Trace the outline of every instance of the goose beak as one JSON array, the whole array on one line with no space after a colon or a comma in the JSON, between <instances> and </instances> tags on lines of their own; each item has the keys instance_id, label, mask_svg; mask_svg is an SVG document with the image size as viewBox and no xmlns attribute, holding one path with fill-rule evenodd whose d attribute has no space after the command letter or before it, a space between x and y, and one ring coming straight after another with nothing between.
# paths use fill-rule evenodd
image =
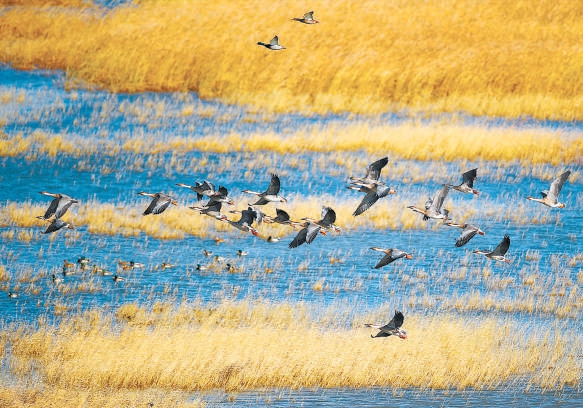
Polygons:
<instances>
[{"instance_id":1,"label":"goose beak","mask_svg":"<svg viewBox=\"0 0 583 408\"><path fill-rule=\"evenodd\" d=\"M177 205L177 202L175 200L171 199L171 203L174 205Z\"/></svg>"},{"instance_id":2,"label":"goose beak","mask_svg":"<svg viewBox=\"0 0 583 408\"><path fill-rule=\"evenodd\" d=\"M413 255L412 254L408 254L404 257L406 257L406 259L413 259Z\"/></svg>"},{"instance_id":3,"label":"goose beak","mask_svg":"<svg viewBox=\"0 0 583 408\"><path fill-rule=\"evenodd\" d=\"M50 196L56 198L57 196L57 194L52 193L44 191L42 191L39 193L47 196Z\"/></svg>"}]
</instances>

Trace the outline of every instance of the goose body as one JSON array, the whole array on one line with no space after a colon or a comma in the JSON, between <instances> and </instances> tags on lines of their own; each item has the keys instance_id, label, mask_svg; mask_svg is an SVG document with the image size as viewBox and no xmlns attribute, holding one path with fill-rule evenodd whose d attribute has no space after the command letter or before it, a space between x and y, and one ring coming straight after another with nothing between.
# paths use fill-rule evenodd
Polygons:
<instances>
[{"instance_id":1,"label":"goose body","mask_svg":"<svg viewBox=\"0 0 583 408\"><path fill-rule=\"evenodd\" d=\"M484 231L483 231L478 227L467 223L461 224L449 223L445 224L453 227L458 227L462 229L461 234L456 241L455 246L458 247L464 246L466 244L477 234L481 235L485 235Z\"/></svg>"},{"instance_id":2,"label":"goose body","mask_svg":"<svg viewBox=\"0 0 583 408\"><path fill-rule=\"evenodd\" d=\"M265 47L271 50L276 50L274 51L286 49L285 47L279 44L279 40L277 35L273 37L273 38L269 43L257 42L257 45L260 45Z\"/></svg>"},{"instance_id":3,"label":"goose body","mask_svg":"<svg viewBox=\"0 0 583 408\"><path fill-rule=\"evenodd\" d=\"M502 262L510 263L510 260L507 258L505 256L510 246L510 238L508 235L504 235L503 239L499 244L493 251L485 250L475 250L474 253L483 255L490 259L497 261Z\"/></svg>"},{"instance_id":4,"label":"goose body","mask_svg":"<svg viewBox=\"0 0 583 408\"><path fill-rule=\"evenodd\" d=\"M143 215L155 214L154 215L160 214L166 210L170 205L170 204L177 205L177 202L173 198L166 194L162 193L153 193L139 192L138 194L140 195L154 197L150 204L144 212Z\"/></svg>"},{"instance_id":5,"label":"goose body","mask_svg":"<svg viewBox=\"0 0 583 408\"><path fill-rule=\"evenodd\" d=\"M280 180L277 174L272 174L269 186L264 192L257 192L249 190L242 190L242 192L256 195L259 197L258 201L251 205L263 205L267 204L271 202L287 202L287 199L279 195L280 187Z\"/></svg>"},{"instance_id":6,"label":"goose body","mask_svg":"<svg viewBox=\"0 0 583 408\"><path fill-rule=\"evenodd\" d=\"M561 190L564 184L570 175L572 171L567 170L556 178L552 182L548 191L541 191L542 198L538 199L533 197L527 197L528 200L535 201L543 204L549 207L554 208L565 208L566 204L558 201L558 197Z\"/></svg>"},{"instance_id":7,"label":"goose body","mask_svg":"<svg viewBox=\"0 0 583 408\"><path fill-rule=\"evenodd\" d=\"M479 192L473 188L473 183L477 177L477 168L467 171L462 174L462 183L456 186L452 186L453 189L464 193L471 193L475 195L479 195Z\"/></svg>"},{"instance_id":8,"label":"goose body","mask_svg":"<svg viewBox=\"0 0 583 408\"><path fill-rule=\"evenodd\" d=\"M397 260L402 258L409 259L413 259L412 254L406 252L396 248L390 248L386 249L378 247L372 247L369 249L385 253L384 257L373 267L376 269L378 269L391 263Z\"/></svg>"},{"instance_id":9,"label":"goose body","mask_svg":"<svg viewBox=\"0 0 583 408\"><path fill-rule=\"evenodd\" d=\"M368 323L364 326L372 328L380 330L375 336L371 335L372 338L387 337L394 335L402 339L407 339L407 334L401 327L404 321L404 316L402 312L396 311L393 317L390 322L384 325L380 324L374 324Z\"/></svg>"},{"instance_id":10,"label":"goose body","mask_svg":"<svg viewBox=\"0 0 583 408\"><path fill-rule=\"evenodd\" d=\"M451 186L448 184L444 184L442 188L437 192L433 198L427 201L425 205L425 209L422 209L415 206L410 206L406 207L417 213L423 214L423 220L426 221L430 218L435 219L447 220L449 215L449 211L441 208L446 197L449 191Z\"/></svg>"},{"instance_id":11,"label":"goose body","mask_svg":"<svg viewBox=\"0 0 583 408\"><path fill-rule=\"evenodd\" d=\"M49 196L54 197L44 215L37 217L41 219L48 220L52 218L61 218L73 204L78 203L78 201L64 194L56 193L50 193L45 191L41 191L40 194Z\"/></svg>"},{"instance_id":12,"label":"goose body","mask_svg":"<svg viewBox=\"0 0 583 408\"><path fill-rule=\"evenodd\" d=\"M295 21L297 21L306 24L315 24L319 23L319 21L314 19L313 15L314 13L314 11L310 11L306 13L305 13L303 17L301 18L293 18L290 20Z\"/></svg>"}]
</instances>

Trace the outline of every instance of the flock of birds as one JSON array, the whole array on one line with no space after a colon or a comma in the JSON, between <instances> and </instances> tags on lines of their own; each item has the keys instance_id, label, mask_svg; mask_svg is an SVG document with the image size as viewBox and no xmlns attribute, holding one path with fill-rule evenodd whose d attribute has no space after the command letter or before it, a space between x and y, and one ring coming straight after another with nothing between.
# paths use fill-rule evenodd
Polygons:
<instances>
[{"instance_id":1,"label":"flock of birds","mask_svg":"<svg viewBox=\"0 0 583 408\"><path fill-rule=\"evenodd\" d=\"M318 235L326 235L327 231L341 232L341 228L336 225L336 213L331 207L323 206L321 220L306 217L294 222L285 210L276 207L276 216L269 216L259 208L272 203L287 203L287 199L280 195L281 182L277 174L272 174L267 190L260 192L246 189L241 192L256 196L257 200L242 211L232 209L229 213L240 214L239 220L232 220L222 212L223 204L234 205L226 187L221 186L217 189L213 183L206 180L190 185L178 182L177 186L187 188L195 193L199 202L206 196L207 202L189 208L201 214L229 224L235 228L255 236L259 235L253 224L266 223L276 223L300 229L288 246L291 250L304 244L311 244ZM412 206L406 208L422 215L425 222L431 219L439 220L449 226L461 228L461 233L454 244L458 247L465 246L475 235L486 235L479 227L468 223L458 224L451 221L449 210L442 207L445 199L451 189L464 193L479 195L478 191L474 189L474 182L477 177L477 168L462 173L462 183L458 185L443 184L435 194L426 201L424 208ZM365 194L352 216L359 216L371 208L380 199L397 192L380 179L382 169L389 163L388 157L384 157L367 166L365 175L361 177L350 177L348 188ZM64 194L43 191L39 194L54 197L44 215L36 217L50 223L43 233L50 234L64 228L74 229L74 226L60 219L70 207L79 201ZM559 201L560 192L571 173L568 169L551 182L549 190L541 191L542 198L526 197L531 200L553 208L564 208L565 204ZM149 193L141 191L139 195L153 197L142 216L160 214L177 203L170 195L163 193ZM402 312L397 311L389 323L385 325L371 324L365 326L380 330L374 337L383 337L395 335L403 339L407 338L406 332L401 329L404 319ZM397 248L383 248L374 246L369 249L385 253L373 268L379 269L401 258L412 259L413 255ZM510 237L506 234L494 250L474 250L474 253L483 255L495 261L511 263L506 254L510 246Z\"/></svg>"},{"instance_id":2,"label":"flock of birds","mask_svg":"<svg viewBox=\"0 0 583 408\"><path fill-rule=\"evenodd\" d=\"M178 183L178 186L188 188L196 194L199 202L206 196L209 200L204 204L188 207L193 210L222 222L226 222L235 228L255 236L259 235L257 230L253 227L254 223L276 223L300 229L288 246L291 250L305 244L311 244L318 235L326 235L327 231L341 232L341 228L335 225L337 213L330 207L323 207L320 220L306 217L294 222L285 210L276 207L276 216L271 216L266 214L257 207L273 203L287 203L287 199L280 195L280 179L276 174L272 174L269 186L262 192L243 190L243 192L257 196L257 201L241 211L232 209L230 213L240 214L240 218L234 221L221 211L223 204L234 205L233 201L228 197L228 190L223 186L216 187L209 181L197 182L193 185ZM465 246L475 235L486 235L479 227L468 223L458 224L451 221L449 209L441 208L451 188L463 193L480 194L472 185L477 177L477 168L462 173L462 182L458 185L444 184L435 194L426 201L424 209L412 205L407 208L422 215L425 222L431 219L440 220L449 226L461 228L461 233L455 243L457 247ZM388 157L384 157L368 165L364 177L350 177L348 188L365 194L352 216L359 216L368 210L380 199L397 192L380 179L381 171L388 163ZM44 234L53 233L63 228L74 229L74 226L60 219L70 207L79 201L63 194L56 194L43 191L40 193L54 198L43 216L36 217L50 222ZM553 208L564 208L566 204L559 202L558 197L562 187L570 175L571 171L565 171L552 182L548 191L541 192L542 198L527 197L528 200L536 201ZM406 340L407 334L401 327L404 321L404 314L398 310L387 324L368 324L364 326L379 330L375 338L394 335ZM170 195L163 193L149 193L141 191L140 195L152 197L150 204L143 213L144 216L161 214L171 205L178 205ZM385 254L373 267L377 269L386 266L401 258L412 259L413 255L397 248L383 248L374 246L369 249ZM475 250L474 253L483 255L492 260L511 263L506 254L510 246L510 237L506 234L494 250ZM279 43L279 39L276 34L269 43L259 42L257 44L274 51L287 49ZM290 19L305 24L316 24L320 22L314 18L314 11L309 11L301 18ZM116 275L114 281L124 279ZM11 292L10 297L17 296Z\"/></svg>"}]
</instances>

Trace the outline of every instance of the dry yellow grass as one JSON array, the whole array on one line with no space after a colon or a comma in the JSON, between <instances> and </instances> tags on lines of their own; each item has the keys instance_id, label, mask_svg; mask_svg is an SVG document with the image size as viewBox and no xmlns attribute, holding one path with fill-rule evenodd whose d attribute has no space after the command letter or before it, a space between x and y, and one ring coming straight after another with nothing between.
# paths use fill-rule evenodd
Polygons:
<instances>
[{"instance_id":1,"label":"dry yellow grass","mask_svg":"<svg viewBox=\"0 0 583 408\"><path fill-rule=\"evenodd\" d=\"M529 330L525 325L500 316L485 316L478 319L449 315L426 317L408 315L404 325L409 335L407 342L396 338L370 339L368 330L361 325L372 316L352 316L350 311L331 307L325 310L311 309L300 304L256 304L248 302L234 303L227 302L211 307L184 305L177 309L165 304L156 304L151 311L132 303L120 307L115 316L94 311L70 317L57 327L46 326L2 332L4 347L9 346L11 374L24 383L32 375L37 376L45 387L58 390L81 389L93 394L107 389L124 390L218 390L237 391L286 387L359 387L382 386L439 389L492 388L512 386L559 389L566 385L577 386L581 382L582 368L578 360L582 338L574 329L558 329L558 322L547 324L544 330Z\"/></svg>"},{"instance_id":2,"label":"dry yellow grass","mask_svg":"<svg viewBox=\"0 0 583 408\"><path fill-rule=\"evenodd\" d=\"M241 235L240 231L225 223L191 210L188 206L195 205L197 199L193 196L188 201L180 202L178 206L172 206L160 215L143 216L142 213L150 201L145 199L141 205L134 202L106 203L95 201L81 203L72 208L63 218L77 227L85 227L89 233L107 235L136 236L142 233L161 239L181 239L188 235L200 237L208 237L218 233L222 235ZM295 222L305 217L320 219L322 206L332 206L337 215L337 224L346 233L357 229L368 228L398 230L447 228L436 222L430 223L423 222L420 215L406 208L409 205L421 205L425 202L410 201L397 195L386 198L367 211L366 217L355 217L351 215L364 195L348 193L341 197L328 195L288 196L289 202L285 209ZM480 213L492 220L507 221L523 225L533 222L541 224L554 221L549 213L532 213L530 203L525 200L512 201L515 210L511 212L503 210L508 203L498 203L490 202L480 208ZM27 202L22 203L6 202L0 206L0 223L6 226L45 229L47 222L34 218L44 213L48 204L39 202L34 204ZM453 204L446 200L445 206L454 212L456 220L469 220L478 213L472 201ZM256 226L261 236L292 236L299 230L277 224L262 224ZM222 212L234 221L239 220L240 215L228 213L232 208L244 209L250 195L233 195L236 206L225 206ZM12 234L12 238L30 241L34 237L29 233ZM262 209L269 215L275 216L275 208ZM77 233L68 231L69 235Z\"/></svg>"},{"instance_id":3,"label":"dry yellow grass","mask_svg":"<svg viewBox=\"0 0 583 408\"><path fill-rule=\"evenodd\" d=\"M0 156L24 156L32 159L41 155L56 157L62 154L83 157L96 153L127 157L135 162L132 166L162 165L177 169L181 160L162 161L151 155L147 162L134 160L133 154L144 154L153 155L176 152L211 152L220 153L237 152L254 153L268 151L284 155L320 152L334 154L341 166L352 166L340 157L342 153L363 151L368 155L389 154L394 161L400 159L424 161L440 160L451 161L463 160L474 161L480 160L508 162L519 161L531 164L557 164L580 163L583 147L583 137L550 130L522 130L511 128L488 128L477 126L462 126L451 124L418 125L413 123L394 126L365 124L331 125L315 128L305 127L292 134L263 133L212 135L194 138L170 136L165 137L137 135L133 136L126 135L108 139L81 138L74 135L48 134L38 130L28 135L5 135L0 141Z\"/></svg>"},{"instance_id":4,"label":"dry yellow grass","mask_svg":"<svg viewBox=\"0 0 583 408\"><path fill-rule=\"evenodd\" d=\"M405 1L401 0L364 2L316 0L310 4L321 24L307 26L288 20L307 11L291 1L273 3L217 1L211 7L195 2L176 1L145 1L110 11L94 8L39 8L19 7L5 10L0 17L0 59L20 68L39 67L65 69L70 78L104 86L115 91L196 91L204 98L215 98L277 110L377 112L407 107L438 111L468 111L475 114L512 116L529 115L542 118L583 119L583 80L579 74L583 66L580 47L580 34L583 30L583 5L573 0L512 1L490 0ZM256 41L268 41L276 32L287 50L272 52L256 45Z\"/></svg>"}]
</instances>

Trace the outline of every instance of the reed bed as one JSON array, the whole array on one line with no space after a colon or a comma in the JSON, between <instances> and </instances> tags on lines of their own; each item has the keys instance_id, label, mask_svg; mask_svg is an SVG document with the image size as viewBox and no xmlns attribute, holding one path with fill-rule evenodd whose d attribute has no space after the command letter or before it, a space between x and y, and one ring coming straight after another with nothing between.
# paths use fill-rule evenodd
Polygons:
<instances>
[{"instance_id":1,"label":"reed bed","mask_svg":"<svg viewBox=\"0 0 583 408\"><path fill-rule=\"evenodd\" d=\"M104 203L94 200L76 205L63 217L77 228L86 229L89 233L110 236L134 237L143 233L159 239L181 239L188 235L203 238L219 235L238 235L242 233L226 223L198 213L188 207L196 204L194 196L188 201L184 201L166 210L163 214L143 216L142 213L149 203L145 198L142 205L135 202ZM322 206L331 206L337 214L336 224L347 233L367 228L402 231L447 228L440 222L423 222L420 215L406 208L410 205L422 206L426 198L417 194L398 197L393 196L383 199L366 213L366 217L355 217L351 215L364 195L354 193L339 197L326 194L305 196L291 196L285 209L296 222L305 217L321 219ZM469 220L478 216L493 220L524 225L532 223L554 225L558 220L549 212L539 212L529 201L512 199L514 211L504 211L509 202L481 202L478 209L473 201L446 200L445 207L451 210L455 221ZM11 227L43 229L48 223L35 217L43 214L48 204L27 202L19 203L7 201L0 206L0 224ZM295 235L298 230L289 226L261 223L257 228L261 237ZM237 221L240 215L228 213L234 209L246 209L249 195L233 195L236 206L225 206L222 211L230 220ZM10 237L31 241L35 235L13 231ZM275 208L264 208L263 212L275 217ZM76 231L67 231L66 234L76 234Z\"/></svg>"},{"instance_id":2,"label":"reed bed","mask_svg":"<svg viewBox=\"0 0 583 408\"><path fill-rule=\"evenodd\" d=\"M269 388L340 387L370 387L374 386L429 389L494 389L511 386L553 389L580 385L582 369L580 358L582 340L579 331L565 327L558 321L546 325L544 329L531 330L526 324L496 315L482 316L478 319L449 314L437 316L407 315L404 326L409 334L407 342L396 338L372 339L362 324L373 318L386 320L388 311L384 308L382 315L355 315L351 310L332 307L318 310L299 304L260 304L245 302L225 302L214 306L184 305L178 308L158 303L150 309L134 304L123 305L113 314L91 311L69 317L56 327L42 323L37 327L22 327L1 332L11 375L25 384L32 374L47 389L82 389L94 392L110 389L126 392L134 390L239 391Z\"/></svg>"},{"instance_id":3,"label":"reed bed","mask_svg":"<svg viewBox=\"0 0 583 408\"><path fill-rule=\"evenodd\" d=\"M568 0L533 2L525 0L510 3L499 0L476 2L469 0L432 1L428 2L395 0L389 2L371 1L365 3L317 1L310 3L321 23L308 27L288 20L307 11L288 1L274 3L217 1L210 7L203 7L196 2L176 1L143 1L136 5L122 5L110 11L98 8L58 8L19 7L7 9L1 14L0 59L19 68L30 69L38 67L66 70L73 82L83 81L123 92L196 90L202 98L214 98L276 110L376 112L407 108L441 111L467 111L474 114L517 117L525 114L540 118L582 119L582 83L577 74L582 68L579 48L583 9L579 3ZM256 41L269 41L275 32L287 49L281 52L271 52L257 46Z\"/></svg>"},{"instance_id":4,"label":"reed bed","mask_svg":"<svg viewBox=\"0 0 583 408\"><path fill-rule=\"evenodd\" d=\"M571 135L558 131L520 129L512 128L488 128L477 126L435 125L422 125L411 123L395 126L358 123L356 124L330 125L313 128L306 127L291 134L282 134L262 132L248 134L236 133L225 135L216 134L198 137L186 136L170 136L171 132L162 132L151 135L131 135L124 134L108 138L83 137L73 134L53 134L37 131L27 135L18 134L6 135L0 139L0 156L8 157L21 156L36 158L40 156L57 157L64 155L74 157L85 157L97 154L113 157L141 154L160 155L177 152L183 155L189 153L244 153L251 155L261 152L271 152L281 155L295 155L315 153L341 154L362 151L368 155L387 154L396 160L430 161L434 160L455 161L490 161L509 162L518 161L531 164L554 164L580 163L583 149L583 138L578 135Z\"/></svg>"}]
</instances>

